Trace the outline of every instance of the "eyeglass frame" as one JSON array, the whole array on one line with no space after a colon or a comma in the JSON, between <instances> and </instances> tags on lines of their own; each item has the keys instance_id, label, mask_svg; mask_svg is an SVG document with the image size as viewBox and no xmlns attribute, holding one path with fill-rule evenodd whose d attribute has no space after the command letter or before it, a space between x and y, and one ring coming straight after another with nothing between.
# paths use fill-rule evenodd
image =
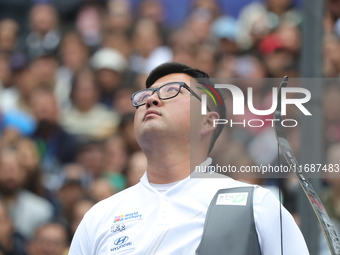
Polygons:
<instances>
[{"instance_id":1,"label":"eyeglass frame","mask_svg":"<svg viewBox=\"0 0 340 255\"><path fill-rule=\"evenodd\" d=\"M146 102L142 104L138 105L134 105L133 102L133 100L134 96L142 91L152 91L150 98L157 90L157 94L158 96L161 100L165 100L170 99L175 97L179 94L182 87L186 88L191 94L201 102L203 102L202 101L201 97L196 94L185 82L171 82L164 84L157 88L147 88L142 90L136 91L138 92L133 93L131 97L132 105L137 108L146 104ZM170 97L164 98L163 99L160 95L160 89L165 86L172 84L175 83L176 83L180 85L178 92L174 95ZM208 111L210 111L209 107L207 107Z\"/></svg>"}]
</instances>

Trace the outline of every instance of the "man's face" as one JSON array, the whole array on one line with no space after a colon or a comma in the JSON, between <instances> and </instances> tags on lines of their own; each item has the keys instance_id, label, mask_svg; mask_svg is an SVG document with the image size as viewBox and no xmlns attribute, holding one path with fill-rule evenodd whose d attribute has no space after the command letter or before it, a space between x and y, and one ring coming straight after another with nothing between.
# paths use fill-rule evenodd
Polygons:
<instances>
[{"instance_id":1,"label":"man's face","mask_svg":"<svg viewBox=\"0 0 340 255\"><path fill-rule=\"evenodd\" d=\"M0 193L1 193L5 196L12 196L16 194L22 187L25 177L25 173L23 169L21 167L19 163L17 154L13 152L4 152L2 156L1 154L0 161Z\"/></svg>"},{"instance_id":2,"label":"man's face","mask_svg":"<svg viewBox=\"0 0 340 255\"><path fill-rule=\"evenodd\" d=\"M150 97L145 105L140 106L137 110L135 115L134 128L137 140L140 146L143 139L161 139L160 142L165 138L169 138L173 140L180 139L189 143L190 135L190 103L191 93L186 89L182 87L179 94L175 97L170 99L161 100L156 92ZM163 77L157 80L150 88L157 88L167 83L174 82L185 82L189 87L191 77L185 74L175 73ZM199 109L200 101L195 99L195 103Z\"/></svg>"},{"instance_id":3,"label":"man's face","mask_svg":"<svg viewBox=\"0 0 340 255\"><path fill-rule=\"evenodd\" d=\"M42 121L52 123L56 123L58 120L59 115L57 103L55 98L51 94L39 91L39 92L33 95L31 99L31 105L33 113L36 119L40 122Z\"/></svg>"},{"instance_id":4,"label":"man's face","mask_svg":"<svg viewBox=\"0 0 340 255\"><path fill-rule=\"evenodd\" d=\"M30 254L43 255L47 255L45 254L54 255L63 255L67 247L67 238L65 230L60 226L52 224L46 226L39 230L36 236L36 239L32 242L31 247L30 246L32 253Z\"/></svg>"}]
</instances>

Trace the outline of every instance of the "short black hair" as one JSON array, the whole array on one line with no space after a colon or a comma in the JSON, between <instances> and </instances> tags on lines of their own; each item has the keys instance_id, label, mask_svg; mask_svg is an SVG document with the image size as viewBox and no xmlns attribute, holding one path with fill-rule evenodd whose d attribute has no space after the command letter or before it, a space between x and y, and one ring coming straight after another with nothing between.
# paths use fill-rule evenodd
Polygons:
<instances>
[{"instance_id":1,"label":"short black hair","mask_svg":"<svg viewBox=\"0 0 340 255\"><path fill-rule=\"evenodd\" d=\"M181 73L186 74L190 76L195 79L204 79L204 82L209 84L209 85L213 86L213 80L209 76L209 75L202 71L198 69L187 66L187 65L175 62L168 62L158 66L152 70L148 77L146 81L146 88L148 88L154 84L158 79L167 75L175 73ZM223 94L220 89L216 89L219 95L222 99L222 103L212 109L219 114L220 119L226 119L226 107ZM217 125L217 128L215 129L208 153L210 153L216 141L223 129L224 125Z\"/></svg>"}]
</instances>

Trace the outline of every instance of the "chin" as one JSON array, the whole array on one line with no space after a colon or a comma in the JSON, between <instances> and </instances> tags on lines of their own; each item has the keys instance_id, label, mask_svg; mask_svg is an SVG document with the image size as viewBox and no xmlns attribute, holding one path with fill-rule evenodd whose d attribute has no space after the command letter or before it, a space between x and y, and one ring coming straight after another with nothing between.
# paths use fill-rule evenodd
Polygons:
<instances>
[{"instance_id":1,"label":"chin","mask_svg":"<svg viewBox=\"0 0 340 255\"><path fill-rule=\"evenodd\" d=\"M160 137L162 133L166 132L168 133L167 129L155 123L145 123L138 131L136 134L136 138L138 143L140 142L138 141L145 141L148 143L149 143L154 140L159 138Z\"/></svg>"}]
</instances>

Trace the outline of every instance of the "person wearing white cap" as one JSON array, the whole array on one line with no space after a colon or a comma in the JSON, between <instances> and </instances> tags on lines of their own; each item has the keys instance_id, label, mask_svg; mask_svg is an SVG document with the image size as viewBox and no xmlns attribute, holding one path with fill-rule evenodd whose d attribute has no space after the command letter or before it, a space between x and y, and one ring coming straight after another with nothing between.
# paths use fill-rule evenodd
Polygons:
<instances>
[{"instance_id":1,"label":"person wearing white cap","mask_svg":"<svg viewBox=\"0 0 340 255\"><path fill-rule=\"evenodd\" d=\"M100 87L101 92L100 101L105 105L110 108L112 107L113 99L115 93L120 86L121 86L124 75L127 70L128 66L128 62L124 56L124 55L115 49L111 48L103 48L95 52L91 59L91 65L95 71L98 84Z\"/></svg>"}]
</instances>

